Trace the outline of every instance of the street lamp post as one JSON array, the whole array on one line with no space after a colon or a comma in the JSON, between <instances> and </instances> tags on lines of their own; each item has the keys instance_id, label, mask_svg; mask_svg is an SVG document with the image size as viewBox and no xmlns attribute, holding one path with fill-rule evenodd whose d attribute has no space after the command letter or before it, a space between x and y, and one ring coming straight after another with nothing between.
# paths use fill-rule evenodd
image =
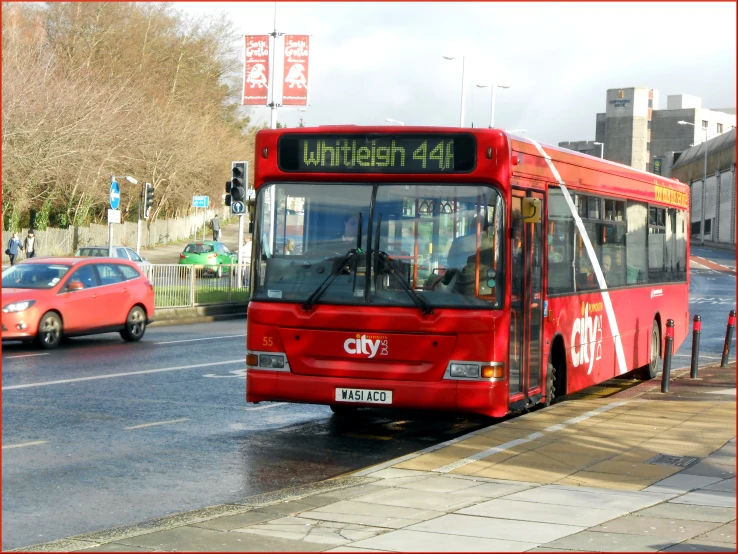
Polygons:
<instances>
[{"instance_id":1,"label":"street lamp post","mask_svg":"<svg viewBox=\"0 0 738 554\"><path fill-rule=\"evenodd\" d=\"M600 154L601 159L604 159L604 143L598 142L594 142L594 145L598 145L601 147L600 150Z\"/></svg>"},{"instance_id":2,"label":"street lamp post","mask_svg":"<svg viewBox=\"0 0 738 554\"><path fill-rule=\"evenodd\" d=\"M386 118L385 120L386 122L398 124L398 125L403 126L405 125L404 122L394 119L390 118Z\"/></svg>"},{"instance_id":3,"label":"street lamp post","mask_svg":"<svg viewBox=\"0 0 738 554\"><path fill-rule=\"evenodd\" d=\"M460 127L464 127L465 115L465 74L464 76L465 68L465 56L461 56L462 66L462 77L461 96L460 119ZM444 59L449 60L454 60L458 58L451 56L443 56Z\"/></svg>"},{"instance_id":4,"label":"street lamp post","mask_svg":"<svg viewBox=\"0 0 738 554\"><path fill-rule=\"evenodd\" d=\"M495 107L496 99L496 88L502 88L506 89L511 87L508 85L500 85L492 84L491 86L492 90L491 105L490 128L494 128Z\"/></svg>"},{"instance_id":5,"label":"street lamp post","mask_svg":"<svg viewBox=\"0 0 738 554\"><path fill-rule=\"evenodd\" d=\"M703 178L701 196L702 196L701 209L701 217L700 240L702 246L704 244L705 209L706 193L707 168L708 158L708 148L707 144L708 136L708 130L706 126L704 129L705 135L705 142L704 144L705 148L704 161ZM677 123L683 125L690 125L696 128L697 124L682 120Z\"/></svg>"}]
</instances>

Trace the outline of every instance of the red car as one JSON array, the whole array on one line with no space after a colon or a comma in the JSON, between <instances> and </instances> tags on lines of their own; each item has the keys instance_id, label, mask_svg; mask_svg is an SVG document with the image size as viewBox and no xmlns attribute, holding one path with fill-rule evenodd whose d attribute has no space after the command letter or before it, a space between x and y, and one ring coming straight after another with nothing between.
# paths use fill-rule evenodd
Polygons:
<instances>
[{"instance_id":1,"label":"red car","mask_svg":"<svg viewBox=\"0 0 738 554\"><path fill-rule=\"evenodd\" d=\"M143 337L147 324L154 320L154 285L142 274L135 263L117 258L37 258L27 259L2 271L2 341L34 341L45 349L54 349L63 336L85 335L119 331L124 340L135 342Z\"/></svg>"}]
</instances>

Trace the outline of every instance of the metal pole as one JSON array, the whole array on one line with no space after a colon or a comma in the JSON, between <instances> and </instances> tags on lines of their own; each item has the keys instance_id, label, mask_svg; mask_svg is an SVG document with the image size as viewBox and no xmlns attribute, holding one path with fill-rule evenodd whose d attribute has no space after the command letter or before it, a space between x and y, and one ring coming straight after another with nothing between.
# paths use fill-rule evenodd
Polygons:
<instances>
[{"instance_id":1,"label":"metal pole","mask_svg":"<svg viewBox=\"0 0 738 554\"><path fill-rule=\"evenodd\" d=\"M727 367L731 344L736 321L736 310L731 310L729 317L728 324L726 331L726 336L723 351L721 363L721 367Z\"/></svg>"},{"instance_id":2,"label":"metal pole","mask_svg":"<svg viewBox=\"0 0 738 554\"><path fill-rule=\"evenodd\" d=\"M600 143L601 149L601 159L604 159L604 143Z\"/></svg>"},{"instance_id":3,"label":"metal pole","mask_svg":"<svg viewBox=\"0 0 738 554\"><path fill-rule=\"evenodd\" d=\"M673 319L668 319L666 325L666 337L664 359L663 366L662 379L661 392L665 393L669 392L669 386L671 363L673 342L674 330L674 323Z\"/></svg>"},{"instance_id":4,"label":"metal pole","mask_svg":"<svg viewBox=\"0 0 738 554\"><path fill-rule=\"evenodd\" d=\"M699 315L695 315L693 321L693 339L692 346L691 367L690 378L695 379L698 377L699 354L701 330L701 318Z\"/></svg>"},{"instance_id":5,"label":"metal pole","mask_svg":"<svg viewBox=\"0 0 738 554\"><path fill-rule=\"evenodd\" d=\"M141 204L143 197L143 192L140 195L139 200L138 212L137 231L136 253L140 256L140 247L141 225ZM142 186L142 192L143 188Z\"/></svg>"},{"instance_id":6,"label":"metal pole","mask_svg":"<svg viewBox=\"0 0 738 554\"><path fill-rule=\"evenodd\" d=\"M108 253L109 257L113 257L113 224L109 222L108 224L109 226L108 241L109 239L109 249Z\"/></svg>"},{"instance_id":7,"label":"metal pole","mask_svg":"<svg viewBox=\"0 0 738 554\"><path fill-rule=\"evenodd\" d=\"M466 89L465 84L465 56L462 56L462 78L461 97L460 120L460 127L464 127L465 115L465 93Z\"/></svg>"},{"instance_id":8,"label":"metal pole","mask_svg":"<svg viewBox=\"0 0 738 554\"><path fill-rule=\"evenodd\" d=\"M244 270L243 265L243 256L242 252L243 240L244 216L239 214L238 245L238 269L239 280L237 286L241 286L243 282L243 274Z\"/></svg>"},{"instance_id":9,"label":"metal pole","mask_svg":"<svg viewBox=\"0 0 738 554\"><path fill-rule=\"evenodd\" d=\"M271 108L270 123L270 129L277 129L277 105L275 101L275 90L274 75L275 71L274 68L276 56L274 55L276 47L276 43L278 34L276 26L277 10L277 3L275 0L274 9L274 29L272 34L271 32L272 40L272 46L270 49L270 69L271 75L269 85L269 89L271 100L269 104Z\"/></svg>"},{"instance_id":10,"label":"metal pole","mask_svg":"<svg viewBox=\"0 0 738 554\"><path fill-rule=\"evenodd\" d=\"M705 145L704 168L703 177L702 192L701 226L701 245L704 245L704 240L705 212L706 190L707 171L708 157L708 150L707 139L708 135L707 128L705 128Z\"/></svg>"},{"instance_id":11,"label":"metal pole","mask_svg":"<svg viewBox=\"0 0 738 554\"><path fill-rule=\"evenodd\" d=\"M491 99L491 109L490 124L490 128L494 128L495 107L496 99L496 91L497 85L493 83L491 85L492 90Z\"/></svg>"}]
</instances>

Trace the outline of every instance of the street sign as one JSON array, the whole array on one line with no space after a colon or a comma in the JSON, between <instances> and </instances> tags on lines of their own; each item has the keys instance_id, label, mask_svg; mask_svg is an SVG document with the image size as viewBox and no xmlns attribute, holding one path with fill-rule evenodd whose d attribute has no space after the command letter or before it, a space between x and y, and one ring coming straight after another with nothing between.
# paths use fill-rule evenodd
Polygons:
<instances>
[{"instance_id":1,"label":"street sign","mask_svg":"<svg viewBox=\"0 0 738 554\"><path fill-rule=\"evenodd\" d=\"M113 210L117 210L120 202L120 192L119 185L117 181L113 180L111 183L110 192L110 205Z\"/></svg>"},{"instance_id":2,"label":"street sign","mask_svg":"<svg viewBox=\"0 0 738 554\"><path fill-rule=\"evenodd\" d=\"M244 203L239 201L235 201L237 202L232 202L231 206L231 210L233 214L243 214L244 212Z\"/></svg>"},{"instance_id":3,"label":"street sign","mask_svg":"<svg viewBox=\"0 0 738 554\"><path fill-rule=\"evenodd\" d=\"M108 224L113 223L120 224L121 218L121 211L116 209L108 209Z\"/></svg>"},{"instance_id":4,"label":"street sign","mask_svg":"<svg viewBox=\"0 0 738 554\"><path fill-rule=\"evenodd\" d=\"M208 208L209 206L209 196L193 196L193 207L198 208Z\"/></svg>"},{"instance_id":5,"label":"street sign","mask_svg":"<svg viewBox=\"0 0 738 554\"><path fill-rule=\"evenodd\" d=\"M247 200L253 200L255 197L255 190L253 189L247 189Z\"/></svg>"}]
</instances>

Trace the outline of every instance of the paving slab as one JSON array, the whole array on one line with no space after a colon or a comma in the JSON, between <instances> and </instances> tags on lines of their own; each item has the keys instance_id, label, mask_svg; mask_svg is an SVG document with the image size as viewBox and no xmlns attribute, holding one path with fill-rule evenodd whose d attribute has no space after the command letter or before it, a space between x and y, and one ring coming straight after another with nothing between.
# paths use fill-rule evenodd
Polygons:
<instances>
[{"instance_id":1,"label":"paving slab","mask_svg":"<svg viewBox=\"0 0 738 554\"><path fill-rule=\"evenodd\" d=\"M665 552L736 552L735 548L723 543L709 543L695 539L696 540L685 541L684 543L680 543L663 550Z\"/></svg>"},{"instance_id":2,"label":"paving slab","mask_svg":"<svg viewBox=\"0 0 738 554\"><path fill-rule=\"evenodd\" d=\"M196 552L311 552L325 550L324 546L302 541L297 541L273 537L243 534L243 533L224 532L212 537L199 539L191 541L172 544L167 547L167 551Z\"/></svg>"},{"instance_id":3,"label":"paving slab","mask_svg":"<svg viewBox=\"0 0 738 554\"><path fill-rule=\"evenodd\" d=\"M539 488L520 492L507 496L506 499L537 503L603 509L621 510L627 512L635 511L660 502L664 499L656 495L631 493L618 494L615 490L608 494L604 494L587 490L576 490L553 486L545 486Z\"/></svg>"},{"instance_id":4,"label":"paving slab","mask_svg":"<svg viewBox=\"0 0 738 554\"><path fill-rule=\"evenodd\" d=\"M275 513L258 509L240 514L229 516L224 516L193 524L191 526L196 527L220 531L226 531L264 522L275 519Z\"/></svg>"},{"instance_id":5,"label":"paving slab","mask_svg":"<svg viewBox=\"0 0 738 554\"><path fill-rule=\"evenodd\" d=\"M623 510L611 510L561 505L542 504L504 499L491 500L477 505L459 510L455 513L466 515L471 515L495 518L560 524L580 526L586 528L618 517L624 514Z\"/></svg>"},{"instance_id":6,"label":"paving slab","mask_svg":"<svg viewBox=\"0 0 738 554\"><path fill-rule=\"evenodd\" d=\"M122 544L153 549L169 549L171 545L203 538L212 538L219 533L213 530L196 527L188 525L171 529L149 533L133 537L121 539L115 542Z\"/></svg>"},{"instance_id":7,"label":"paving slab","mask_svg":"<svg viewBox=\"0 0 738 554\"><path fill-rule=\"evenodd\" d=\"M375 548L381 551L410 552L523 552L535 547L536 543L523 542L481 537L466 537L460 540L457 535L406 530L398 530L368 540L360 541L354 544L365 548Z\"/></svg>"},{"instance_id":8,"label":"paving slab","mask_svg":"<svg viewBox=\"0 0 738 554\"><path fill-rule=\"evenodd\" d=\"M736 479L734 476L733 478L722 480L710 485L702 487L706 490L715 490L727 492L736 492Z\"/></svg>"},{"instance_id":9,"label":"paving slab","mask_svg":"<svg viewBox=\"0 0 738 554\"><path fill-rule=\"evenodd\" d=\"M681 541L690 539L718 528L723 524L715 522L703 522L691 520L682 520L674 518L667 519L640 515L627 515L593 527L587 530L595 532L615 533L655 537L665 539L677 539Z\"/></svg>"},{"instance_id":10,"label":"paving slab","mask_svg":"<svg viewBox=\"0 0 738 554\"><path fill-rule=\"evenodd\" d=\"M138 547L134 547L127 545L111 543L112 544L106 544L91 548L85 549L84 552L149 552L152 550L148 548Z\"/></svg>"},{"instance_id":11,"label":"paving slab","mask_svg":"<svg viewBox=\"0 0 738 554\"><path fill-rule=\"evenodd\" d=\"M302 513L301 516L310 519L348 523L356 523L364 525L397 529L441 516L444 512L401 507L378 505L352 501L341 501L330 505Z\"/></svg>"},{"instance_id":12,"label":"paving slab","mask_svg":"<svg viewBox=\"0 0 738 554\"><path fill-rule=\"evenodd\" d=\"M735 463L731 464L717 464L706 461L702 461L684 470L684 474L698 475L710 477L719 477L722 479L728 479L736 476L736 468Z\"/></svg>"},{"instance_id":13,"label":"paving slab","mask_svg":"<svg viewBox=\"0 0 738 554\"><path fill-rule=\"evenodd\" d=\"M408 530L455 535L466 537L479 537L514 541L524 539L529 542L539 545L581 531L584 527L568 525L501 519L463 515L451 514L410 526ZM457 538L457 549L461 544L461 540Z\"/></svg>"},{"instance_id":14,"label":"paving slab","mask_svg":"<svg viewBox=\"0 0 738 554\"><path fill-rule=\"evenodd\" d=\"M431 492L423 490L416 490L410 493L405 489L389 489L353 498L357 502L393 506L448 512L454 511L483 501L485 497L468 494Z\"/></svg>"},{"instance_id":15,"label":"paving slab","mask_svg":"<svg viewBox=\"0 0 738 554\"><path fill-rule=\"evenodd\" d=\"M567 549L590 552L651 552L663 550L679 541L675 539L661 539L654 537L587 531L583 531L548 543L542 548L551 547L561 549Z\"/></svg>"},{"instance_id":16,"label":"paving slab","mask_svg":"<svg viewBox=\"0 0 738 554\"><path fill-rule=\"evenodd\" d=\"M664 503L658 505L646 508L635 513L634 515L638 515L663 518L666 519L675 519L725 523L736 519L736 508L731 508L701 505Z\"/></svg>"},{"instance_id":17,"label":"paving slab","mask_svg":"<svg viewBox=\"0 0 738 554\"><path fill-rule=\"evenodd\" d=\"M478 485L473 481L442 476L435 474L427 473L424 478L401 481L393 480L393 483L386 483L384 485L419 491L438 493L448 493L462 491Z\"/></svg>"},{"instance_id":18,"label":"paving slab","mask_svg":"<svg viewBox=\"0 0 738 554\"><path fill-rule=\"evenodd\" d=\"M521 483L517 484L509 483L482 483L463 491L469 494L486 498L494 498L504 496L532 488L537 485L531 484L527 484Z\"/></svg>"},{"instance_id":19,"label":"paving slab","mask_svg":"<svg viewBox=\"0 0 738 554\"><path fill-rule=\"evenodd\" d=\"M710 542L730 543L735 549L736 541L736 525L734 521L732 523L721 526L697 537L698 539Z\"/></svg>"},{"instance_id":20,"label":"paving slab","mask_svg":"<svg viewBox=\"0 0 738 554\"><path fill-rule=\"evenodd\" d=\"M673 499L669 501L670 503L683 504L690 504L716 506L731 508L736 508L736 499L735 494L730 492L716 491L701 490L688 493L682 496Z\"/></svg>"},{"instance_id":21,"label":"paving slab","mask_svg":"<svg viewBox=\"0 0 738 554\"><path fill-rule=\"evenodd\" d=\"M657 482L653 485L644 489L644 492L684 493L696 489L698 489L721 482L721 479L716 477L708 477L679 473Z\"/></svg>"},{"instance_id":22,"label":"paving slab","mask_svg":"<svg viewBox=\"0 0 738 554\"><path fill-rule=\"evenodd\" d=\"M353 524L347 524L335 522L321 521L317 522L306 518L296 517L287 517L265 523L234 530L236 532L310 542L327 545L343 545L351 542L373 537L380 534L387 532L387 529Z\"/></svg>"}]
</instances>

